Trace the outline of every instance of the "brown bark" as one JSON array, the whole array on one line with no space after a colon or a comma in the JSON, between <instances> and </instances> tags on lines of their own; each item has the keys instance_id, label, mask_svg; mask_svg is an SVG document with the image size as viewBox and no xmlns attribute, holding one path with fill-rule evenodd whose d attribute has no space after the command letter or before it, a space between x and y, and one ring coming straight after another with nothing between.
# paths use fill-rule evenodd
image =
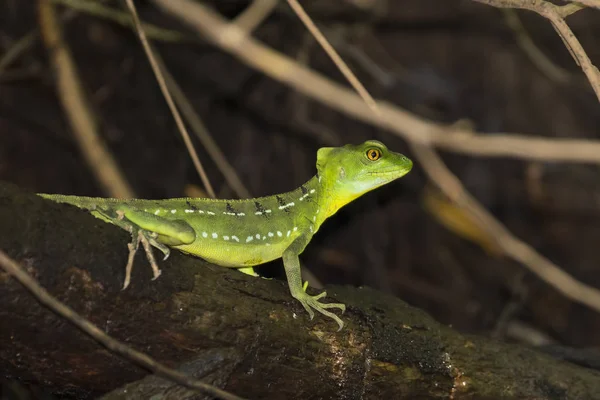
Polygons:
<instances>
[{"instance_id":1,"label":"brown bark","mask_svg":"<svg viewBox=\"0 0 600 400\"><path fill-rule=\"evenodd\" d=\"M247 398L344 398L348 399L381 398L573 398L600 399L600 373L555 360L535 350L476 337L467 337L433 321L427 314L391 296L363 288L329 287L329 295L349 306L343 318L347 326L339 333L335 323L319 315L311 322L300 305L290 297L285 281L258 279L175 252L161 264L163 275L152 282L150 268L141 255L136 260L131 287L121 292L129 234L71 206L57 204L0 183L0 248L17 260L52 293L114 337L168 365L181 367L187 372ZM113 354L40 305L7 274L0 271L0 369L5 377L31 382L58 393L86 399L128 385L126 394L122 389L108 394L107 398L148 398L154 394L167 392L181 399L190 393L152 375Z\"/></svg>"}]
</instances>

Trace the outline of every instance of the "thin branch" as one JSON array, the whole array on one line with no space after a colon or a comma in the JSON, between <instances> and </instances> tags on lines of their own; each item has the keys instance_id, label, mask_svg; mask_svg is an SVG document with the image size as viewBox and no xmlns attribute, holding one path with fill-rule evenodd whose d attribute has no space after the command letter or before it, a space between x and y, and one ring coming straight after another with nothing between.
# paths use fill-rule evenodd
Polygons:
<instances>
[{"instance_id":1,"label":"thin branch","mask_svg":"<svg viewBox=\"0 0 600 400\"><path fill-rule=\"evenodd\" d=\"M338 54L304 10L297 0L287 0L290 6L309 31L315 38L326 52L346 79L351 83L352 87L356 90L363 100L371 109L377 115L379 115L379 111L375 101L366 89L353 73L347 65Z\"/></svg>"},{"instance_id":2,"label":"thin branch","mask_svg":"<svg viewBox=\"0 0 600 400\"><path fill-rule=\"evenodd\" d=\"M189 134L173 101L159 67L155 59L137 13L133 0L125 0L130 11L139 37L145 51L163 95L169 107L184 141L187 149L199 174L207 192L212 199L216 197L212 186L195 150Z\"/></svg>"},{"instance_id":3,"label":"thin branch","mask_svg":"<svg viewBox=\"0 0 600 400\"><path fill-rule=\"evenodd\" d=\"M157 63L163 75L168 88L189 125L213 161L217 166L223 175L226 181L239 198L248 198L252 197L250 192L239 177L235 169L229 162L215 141L181 88L167 68L158 52L153 51Z\"/></svg>"},{"instance_id":4,"label":"thin branch","mask_svg":"<svg viewBox=\"0 0 600 400\"><path fill-rule=\"evenodd\" d=\"M579 41L564 20L565 17L578 10L570 4L563 6L557 6L545 0L474 0L474 1L499 8L509 8L524 9L538 13L541 16L549 20L565 44L567 48L588 79L599 100L600 100L600 72L592 63Z\"/></svg>"},{"instance_id":5,"label":"thin branch","mask_svg":"<svg viewBox=\"0 0 600 400\"><path fill-rule=\"evenodd\" d=\"M156 361L146 354L142 353L109 336L89 321L69 307L55 298L32 277L15 261L10 258L4 251L0 250L0 267L10 274L34 296L41 304L69 322L96 341L111 351L127 360L132 361L142 367L151 371L156 375L174 382L185 387L225 400L243 400L242 398L222 390L214 386L189 377L179 371L171 369Z\"/></svg>"},{"instance_id":6,"label":"thin branch","mask_svg":"<svg viewBox=\"0 0 600 400\"><path fill-rule=\"evenodd\" d=\"M15 42L12 45L0 58L0 76L7 67L17 59L22 54L28 49L29 49L36 39L38 34L37 30L33 30L25 35Z\"/></svg>"},{"instance_id":7,"label":"thin branch","mask_svg":"<svg viewBox=\"0 0 600 400\"><path fill-rule=\"evenodd\" d=\"M600 164L600 141L580 139L551 139L526 135L498 133L482 134L434 123L421 118L385 101L377 101L381 116L376 115L369 109L365 108L363 100L352 91L299 64L292 59L264 45L241 31L209 8L200 3L187 0L152 0L161 8L177 16L219 47L237 57L249 66L258 70L270 77L287 85L308 97L351 117L389 131L403 138L417 143L428 144L447 150L476 156L497 157L512 157L531 160L586 163Z\"/></svg>"},{"instance_id":8,"label":"thin branch","mask_svg":"<svg viewBox=\"0 0 600 400\"><path fill-rule=\"evenodd\" d=\"M556 31L566 44L576 62L581 68L587 77L592 87L598 98L600 101L600 72L596 66L591 61L580 43L564 20L555 12L548 12L546 16L551 22Z\"/></svg>"},{"instance_id":9,"label":"thin branch","mask_svg":"<svg viewBox=\"0 0 600 400\"><path fill-rule=\"evenodd\" d=\"M571 75L568 71L554 63L547 55L543 53L533 40L531 36L525 27L516 11L512 9L502 9L507 24L514 32L516 41L533 64L544 74L553 81L562 84L567 84L571 79Z\"/></svg>"},{"instance_id":10,"label":"thin branch","mask_svg":"<svg viewBox=\"0 0 600 400\"><path fill-rule=\"evenodd\" d=\"M61 4L74 10L92 15L96 17L108 19L122 25L135 28L132 19L128 13L103 5L99 0L51 0L56 3ZM143 29L148 37L162 41L169 42L179 42L190 38L180 32L162 28L146 22L142 22Z\"/></svg>"},{"instance_id":11,"label":"thin branch","mask_svg":"<svg viewBox=\"0 0 600 400\"><path fill-rule=\"evenodd\" d=\"M18 39L0 59L0 76L6 68L35 43L40 33L39 28L35 28L25 35ZM70 20L77 15L77 12L73 10L68 10L59 17L59 22L64 23ZM71 1L77 3L77 0L65 0L71 3ZM59 2L62 0L54 0L53 1ZM99 3L105 0L98 0Z\"/></svg>"},{"instance_id":12,"label":"thin branch","mask_svg":"<svg viewBox=\"0 0 600 400\"><path fill-rule=\"evenodd\" d=\"M97 179L105 190L111 197L120 198L134 198L134 193L103 141L98 134L96 122L88 104L75 63L62 36L61 27L51 0L39 0L39 23L42 37L49 52L56 76L58 94L80 149Z\"/></svg>"},{"instance_id":13,"label":"thin branch","mask_svg":"<svg viewBox=\"0 0 600 400\"><path fill-rule=\"evenodd\" d=\"M583 10L587 8L583 5L578 4L574 3L570 3L562 6L559 6L560 13L563 18L565 18L581 10Z\"/></svg>"},{"instance_id":14,"label":"thin branch","mask_svg":"<svg viewBox=\"0 0 600 400\"><path fill-rule=\"evenodd\" d=\"M600 290L578 281L555 264L535 251L531 246L517 238L485 209L481 204L466 191L460 181L445 165L441 159L433 149L419 144L411 143L411 149L418 158L421 165L431 180L454 202L474 217L474 222L484 231L496 240L498 245L506 255L524 266L541 279L572 300L588 306L600 313Z\"/></svg>"},{"instance_id":15,"label":"thin branch","mask_svg":"<svg viewBox=\"0 0 600 400\"><path fill-rule=\"evenodd\" d=\"M280 0L254 0L246 9L243 13L236 18L232 23L233 23L248 34L252 33L273 11L278 4Z\"/></svg>"},{"instance_id":16,"label":"thin branch","mask_svg":"<svg viewBox=\"0 0 600 400\"><path fill-rule=\"evenodd\" d=\"M572 2L570 3L578 4L597 9L600 9L600 0L566 0L568 1Z\"/></svg>"}]
</instances>

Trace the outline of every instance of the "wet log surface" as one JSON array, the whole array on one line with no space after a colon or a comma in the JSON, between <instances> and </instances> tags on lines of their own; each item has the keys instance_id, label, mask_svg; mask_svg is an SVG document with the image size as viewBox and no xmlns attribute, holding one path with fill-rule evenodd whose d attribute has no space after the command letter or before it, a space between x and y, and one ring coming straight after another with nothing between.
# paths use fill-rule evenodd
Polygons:
<instances>
[{"instance_id":1,"label":"wet log surface","mask_svg":"<svg viewBox=\"0 0 600 400\"><path fill-rule=\"evenodd\" d=\"M600 373L556 360L533 349L460 334L434 321L430 316L396 298L366 288L328 287L329 296L348 305L345 328L338 333L336 324L318 315L312 322L299 304L290 297L285 281L258 279L174 251L169 259L161 263L163 274L152 282L150 268L141 255L137 257L130 289L121 291L129 234L76 208L47 201L7 184L0 184L0 247L25 267L50 292L112 336L165 363L247 398L449 398L600 398ZM9 275L0 272L0 368L4 377L31 383L65 397L92 398L115 389L106 398L148 398L154 394L176 393L181 398L191 394L116 356L41 305Z\"/></svg>"}]
</instances>

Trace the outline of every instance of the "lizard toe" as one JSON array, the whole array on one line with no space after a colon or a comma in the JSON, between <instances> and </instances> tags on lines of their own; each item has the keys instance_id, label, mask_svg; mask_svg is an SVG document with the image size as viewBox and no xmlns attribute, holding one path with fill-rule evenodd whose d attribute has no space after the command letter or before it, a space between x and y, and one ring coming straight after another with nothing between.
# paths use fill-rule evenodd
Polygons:
<instances>
[{"instance_id":1,"label":"lizard toe","mask_svg":"<svg viewBox=\"0 0 600 400\"><path fill-rule=\"evenodd\" d=\"M323 292L317 295L313 296L309 295L305 292L302 292L298 297L298 299L307 311L309 314L311 321L314 316L314 310L332 319L337 323L339 327L338 331L342 329L344 325L343 321L335 314L327 310L328 309L335 308L340 309L344 313L346 306L341 303L324 303L320 302L320 299L326 296L326 292Z\"/></svg>"}]
</instances>

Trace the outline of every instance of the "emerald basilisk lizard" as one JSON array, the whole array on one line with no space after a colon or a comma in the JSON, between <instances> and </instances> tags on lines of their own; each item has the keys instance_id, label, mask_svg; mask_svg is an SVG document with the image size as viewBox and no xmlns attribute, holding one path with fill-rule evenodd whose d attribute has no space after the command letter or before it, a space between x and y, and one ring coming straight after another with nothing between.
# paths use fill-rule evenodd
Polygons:
<instances>
[{"instance_id":1,"label":"emerald basilisk lizard","mask_svg":"<svg viewBox=\"0 0 600 400\"><path fill-rule=\"evenodd\" d=\"M302 304L312 320L315 310L335 320L341 330L343 321L329 309L345 310L345 304L320 302L327 292L314 296L307 294L302 283L299 256L323 222L343 206L365 193L403 176L412 169L412 161L403 155L390 151L381 142L370 140L358 145L346 145L342 147L319 149L317 155L317 175L293 191L277 195L241 200L218 200L202 198L176 198L159 200L95 198L52 194L39 194L44 198L63 203L67 203L89 211L96 217L125 229L132 234L132 242L128 244L129 256L125 274L124 289L129 285L134 256L141 242L153 270L154 280L161 274L152 251L155 246L167 259L171 247L194 255L221 266L238 268L243 272L255 275L252 267L282 257L291 295Z\"/></svg>"}]
</instances>

